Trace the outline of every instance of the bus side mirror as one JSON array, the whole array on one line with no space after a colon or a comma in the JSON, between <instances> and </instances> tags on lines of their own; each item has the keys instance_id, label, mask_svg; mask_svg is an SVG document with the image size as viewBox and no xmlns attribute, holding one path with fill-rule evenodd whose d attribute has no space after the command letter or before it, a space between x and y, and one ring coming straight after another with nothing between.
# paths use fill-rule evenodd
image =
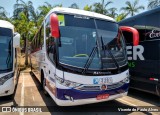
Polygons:
<instances>
[{"instance_id":1,"label":"bus side mirror","mask_svg":"<svg viewBox=\"0 0 160 115\"><path fill-rule=\"evenodd\" d=\"M13 47L20 47L20 34L16 32L15 34L14 32L13 43Z\"/></svg>"},{"instance_id":2,"label":"bus side mirror","mask_svg":"<svg viewBox=\"0 0 160 115\"><path fill-rule=\"evenodd\" d=\"M126 26L121 26L120 29L123 33L123 31L129 32L133 34L133 39L132 37L133 41L133 46L135 46L139 45L139 34L137 30L135 28ZM130 39L129 37L128 39Z\"/></svg>"},{"instance_id":3,"label":"bus side mirror","mask_svg":"<svg viewBox=\"0 0 160 115\"><path fill-rule=\"evenodd\" d=\"M51 13L50 19L50 23L51 29L50 27L51 31L51 36L55 38L59 38L60 36L59 29L59 25L58 16L57 15L53 13L52 15Z\"/></svg>"}]
</instances>

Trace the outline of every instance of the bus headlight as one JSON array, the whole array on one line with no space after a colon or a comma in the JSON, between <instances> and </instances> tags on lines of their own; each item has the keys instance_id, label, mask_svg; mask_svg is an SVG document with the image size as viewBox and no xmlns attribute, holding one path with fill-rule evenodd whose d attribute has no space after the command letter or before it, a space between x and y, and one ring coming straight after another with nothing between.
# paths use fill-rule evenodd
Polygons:
<instances>
[{"instance_id":1,"label":"bus headlight","mask_svg":"<svg viewBox=\"0 0 160 115\"><path fill-rule=\"evenodd\" d=\"M56 81L59 81L57 82L67 87L75 88L76 87L80 86L81 84L73 82L67 80L63 80L63 79L56 76L54 77L56 77Z\"/></svg>"},{"instance_id":2,"label":"bus headlight","mask_svg":"<svg viewBox=\"0 0 160 115\"><path fill-rule=\"evenodd\" d=\"M123 79L124 84L125 83L129 83L130 79L129 81L129 77L125 77L127 78Z\"/></svg>"},{"instance_id":3,"label":"bus headlight","mask_svg":"<svg viewBox=\"0 0 160 115\"><path fill-rule=\"evenodd\" d=\"M10 74L4 76L0 78L0 85L2 85L8 80L14 76L14 73L10 73Z\"/></svg>"},{"instance_id":4,"label":"bus headlight","mask_svg":"<svg viewBox=\"0 0 160 115\"><path fill-rule=\"evenodd\" d=\"M121 81L124 83L129 83L130 79L130 75L128 71L126 74L127 77Z\"/></svg>"}]
</instances>

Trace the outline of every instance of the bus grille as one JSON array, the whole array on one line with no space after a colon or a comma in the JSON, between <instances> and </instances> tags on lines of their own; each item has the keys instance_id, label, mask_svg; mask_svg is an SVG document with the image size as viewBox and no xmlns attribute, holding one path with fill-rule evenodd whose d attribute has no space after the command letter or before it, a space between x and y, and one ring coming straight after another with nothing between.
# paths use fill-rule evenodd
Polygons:
<instances>
[{"instance_id":1,"label":"bus grille","mask_svg":"<svg viewBox=\"0 0 160 115\"><path fill-rule=\"evenodd\" d=\"M101 91L101 85L83 85L81 86L76 88L77 90L86 91ZM118 88L124 85L125 83L122 81L119 82L111 85L106 85L107 87L106 91L107 90L109 90Z\"/></svg>"}]
</instances>

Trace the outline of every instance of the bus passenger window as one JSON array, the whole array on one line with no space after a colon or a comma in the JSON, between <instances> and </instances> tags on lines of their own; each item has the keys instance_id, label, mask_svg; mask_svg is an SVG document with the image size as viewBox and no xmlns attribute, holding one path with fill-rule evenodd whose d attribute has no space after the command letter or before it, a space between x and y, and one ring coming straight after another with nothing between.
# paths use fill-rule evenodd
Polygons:
<instances>
[{"instance_id":1,"label":"bus passenger window","mask_svg":"<svg viewBox=\"0 0 160 115\"><path fill-rule=\"evenodd\" d=\"M55 43L53 38L51 36L48 40L47 50L48 56L52 62L54 62L54 58L55 48Z\"/></svg>"},{"instance_id":2,"label":"bus passenger window","mask_svg":"<svg viewBox=\"0 0 160 115\"><path fill-rule=\"evenodd\" d=\"M50 36L51 34L50 28L50 24L49 20L50 19L46 20L45 30L46 32L46 36L45 34L46 38L45 36L46 42L46 48L49 59L53 62L55 62L54 58L55 59L54 57L55 55L54 56L55 52L55 43L54 38Z\"/></svg>"},{"instance_id":3,"label":"bus passenger window","mask_svg":"<svg viewBox=\"0 0 160 115\"><path fill-rule=\"evenodd\" d=\"M41 33L39 37L40 37L39 40L40 38L39 44L40 42L40 48L42 49L44 42L44 25L43 23L41 30L41 32L39 33Z\"/></svg>"},{"instance_id":4,"label":"bus passenger window","mask_svg":"<svg viewBox=\"0 0 160 115\"><path fill-rule=\"evenodd\" d=\"M156 27L151 27L153 26L149 27L151 26L146 26L146 30L144 36L145 34L146 40L148 40L159 39L160 38L160 34L159 34L160 32L160 28Z\"/></svg>"}]
</instances>

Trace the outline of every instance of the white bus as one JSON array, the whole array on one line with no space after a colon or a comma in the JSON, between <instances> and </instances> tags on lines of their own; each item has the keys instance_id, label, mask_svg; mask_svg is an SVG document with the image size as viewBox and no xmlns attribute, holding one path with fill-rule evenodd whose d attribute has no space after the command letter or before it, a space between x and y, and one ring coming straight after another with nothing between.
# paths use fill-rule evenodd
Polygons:
<instances>
[{"instance_id":1,"label":"white bus","mask_svg":"<svg viewBox=\"0 0 160 115\"><path fill-rule=\"evenodd\" d=\"M19 74L19 64L18 66L19 60L19 54L20 48L19 50L20 42L20 34L16 33L14 33L14 26L9 22L2 20L0 20L0 96L12 96L13 92L14 94L15 87L17 83L17 78Z\"/></svg>"},{"instance_id":2,"label":"white bus","mask_svg":"<svg viewBox=\"0 0 160 115\"><path fill-rule=\"evenodd\" d=\"M35 36L31 44L31 54L30 52L31 67L32 71L39 80L42 86L45 93L48 93L59 106L69 106L78 105L101 102L111 100L127 95L129 83L129 73L128 68L126 48L122 33L117 23L110 17L95 13L81 10L66 8L54 8L48 13L43 22L41 27Z\"/></svg>"}]
</instances>

